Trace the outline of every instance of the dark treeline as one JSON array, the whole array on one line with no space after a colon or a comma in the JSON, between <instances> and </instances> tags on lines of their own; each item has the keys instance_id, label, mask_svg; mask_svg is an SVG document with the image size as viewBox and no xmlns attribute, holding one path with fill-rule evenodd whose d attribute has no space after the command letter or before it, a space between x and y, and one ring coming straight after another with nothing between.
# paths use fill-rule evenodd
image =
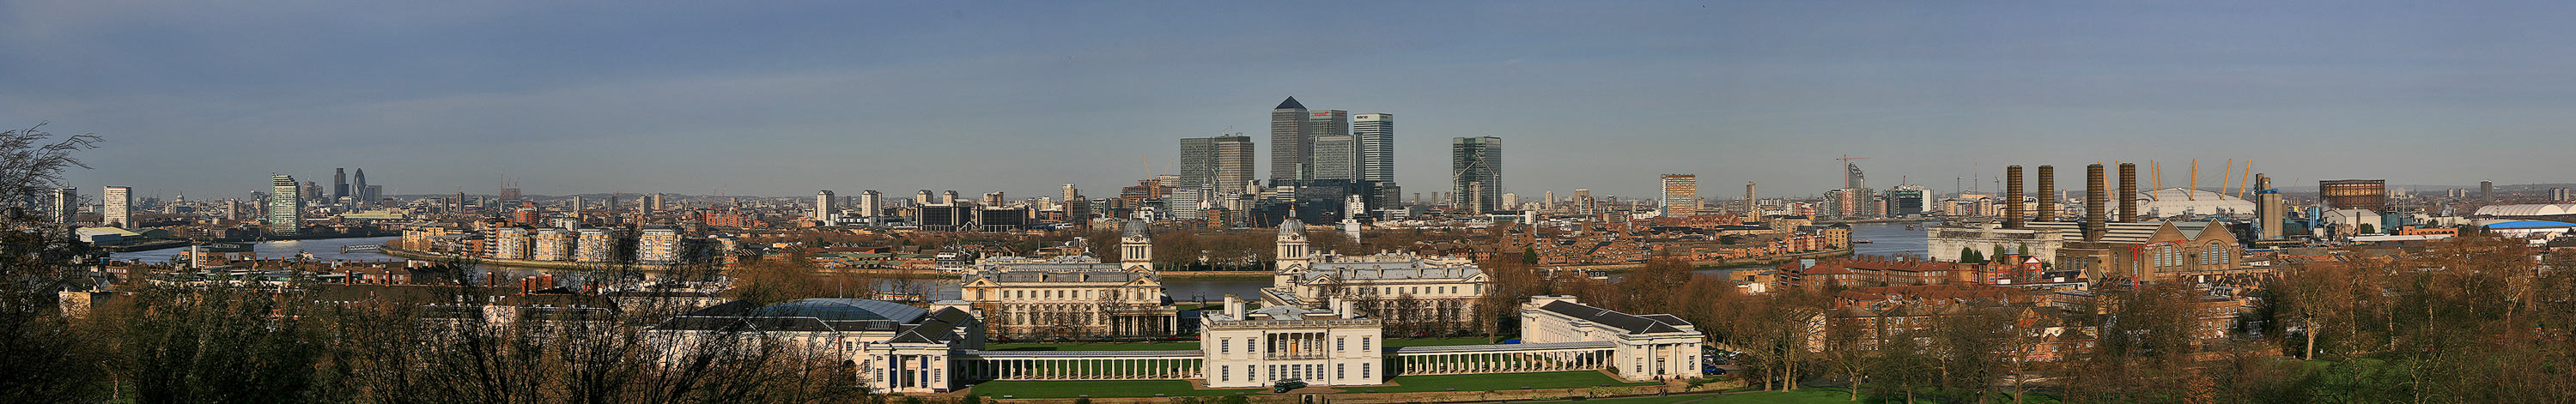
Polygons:
<instances>
[{"instance_id":1,"label":"dark treeline","mask_svg":"<svg viewBox=\"0 0 2576 404\"><path fill-rule=\"evenodd\" d=\"M2518 240L2473 234L2391 257L2300 263L2283 267L2252 295L2253 306L2241 315L2230 305L2212 306L2208 291L2172 283L2100 288L2091 308L2060 310L2031 305L1969 305L1912 318L1923 323L1869 330L1831 319L1833 291L1779 287L1766 294L1740 294L1729 280L1693 272L1686 263L1658 258L1612 282L1546 273L1515 262L1489 262L1498 284L1488 315L1507 316L1522 295L1575 294L1588 303L1634 313L1671 313L1692 321L1716 345L1740 352L1741 376L1755 388L1849 387L1858 401L2188 403L2576 403L2576 341L2570 338L2571 322L2576 322L2576 273L2576 250L2539 254Z\"/></svg>"}]
</instances>

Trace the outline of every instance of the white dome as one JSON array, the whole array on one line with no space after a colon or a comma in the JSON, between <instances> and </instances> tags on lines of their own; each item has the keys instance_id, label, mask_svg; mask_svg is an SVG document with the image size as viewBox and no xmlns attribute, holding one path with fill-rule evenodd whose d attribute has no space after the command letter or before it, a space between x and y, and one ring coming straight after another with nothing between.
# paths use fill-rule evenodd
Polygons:
<instances>
[{"instance_id":1,"label":"white dome","mask_svg":"<svg viewBox=\"0 0 2576 404\"><path fill-rule=\"evenodd\" d=\"M2513 205L2493 205L2480 207L2474 214L2481 216L2542 216L2576 214L2576 204L2517 204Z\"/></svg>"},{"instance_id":2,"label":"white dome","mask_svg":"<svg viewBox=\"0 0 2576 404\"><path fill-rule=\"evenodd\" d=\"M2255 203L2233 196L2213 192L2180 188L2168 188L2139 193L2139 208L2141 216L2159 218L2189 215L2253 215L2257 207Z\"/></svg>"}]
</instances>

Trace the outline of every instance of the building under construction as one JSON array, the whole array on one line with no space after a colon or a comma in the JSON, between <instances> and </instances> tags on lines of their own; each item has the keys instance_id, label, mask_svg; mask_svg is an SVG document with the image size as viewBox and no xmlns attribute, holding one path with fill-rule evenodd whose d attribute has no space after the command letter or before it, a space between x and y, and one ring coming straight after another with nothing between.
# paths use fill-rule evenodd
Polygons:
<instances>
[{"instance_id":1,"label":"building under construction","mask_svg":"<svg viewBox=\"0 0 2576 404\"><path fill-rule=\"evenodd\" d=\"M2321 198L2330 209L2362 209L2382 212L2386 212L2388 198L2385 180L2324 180L2319 182Z\"/></svg>"}]
</instances>

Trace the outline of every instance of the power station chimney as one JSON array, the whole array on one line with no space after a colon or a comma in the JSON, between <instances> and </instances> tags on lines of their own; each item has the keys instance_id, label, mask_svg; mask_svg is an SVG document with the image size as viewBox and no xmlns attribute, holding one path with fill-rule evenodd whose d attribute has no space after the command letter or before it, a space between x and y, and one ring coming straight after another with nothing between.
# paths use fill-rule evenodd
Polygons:
<instances>
[{"instance_id":1,"label":"power station chimney","mask_svg":"<svg viewBox=\"0 0 2576 404\"><path fill-rule=\"evenodd\" d=\"M2056 196L2055 181L2053 173L2053 166L2043 165L2037 168L2037 192L2038 200L2036 221L2043 222L2055 222L2058 211Z\"/></svg>"},{"instance_id":2,"label":"power station chimney","mask_svg":"<svg viewBox=\"0 0 2576 404\"><path fill-rule=\"evenodd\" d=\"M2086 207L2087 214L2082 222L2083 239L2088 242L2099 242L2106 229L2105 222L2108 202L2104 165L2097 163L2088 166L2087 171Z\"/></svg>"},{"instance_id":3,"label":"power station chimney","mask_svg":"<svg viewBox=\"0 0 2576 404\"><path fill-rule=\"evenodd\" d=\"M2133 223L2138 222L2136 208L2137 210L2136 163L2120 163L2119 168L2120 181L2118 193L2119 215L2119 223Z\"/></svg>"},{"instance_id":4,"label":"power station chimney","mask_svg":"<svg viewBox=\"0 0 2576 404\"><path fill-rule=\"evenodd\" d=\"M2005 198L2006 206L2003 227L2007 229L2023 229L2024 193L2024 186L2022 174L2022 167L2018 165L2011 165L2006 168L2006 184L2007 194Z\"/></svg>"}]
</instances>

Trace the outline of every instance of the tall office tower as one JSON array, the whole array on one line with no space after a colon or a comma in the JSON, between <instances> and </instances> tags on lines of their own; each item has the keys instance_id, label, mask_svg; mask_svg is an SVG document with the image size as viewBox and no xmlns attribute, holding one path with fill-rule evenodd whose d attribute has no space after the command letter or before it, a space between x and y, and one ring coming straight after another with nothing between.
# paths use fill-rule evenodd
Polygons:
<instances>
[{"instance_id":1,"label":"tall office tower","mask_svg":"<svg viewBox=\"0 0 2576 404\"><path fill-rule=\"evenodd\" d=\"M883 209L882 197L881 193L875 190L864 190L860 196L858 203L859 214L872 220L882 215Z\"/></svg>"},{"instance_id":2,"label":"tall office tower","mask_svg":"<svg viewBox=\"0 0 2576 404\"><path fill-rule=\"evenodd\" d=\"M1074 183L1064 183L1061 190L1061 201L1068 203L1079 198L1079 192Z\"/></svg>"},{"instance_id":3,"label":"tall office tower","mask_svg":"<svg viewBox=\"0 0 2576 404\"><path fill-rule=\"evenodd\" d=\"M1494 211L1499 203L1499 196L1503 191L1501 172L1502 146L1499 137L1459 137L1453 139L1453 188L1452 197L1453 205L1478 213Z\"/></svg>"},{"instance_id":4,"label":"tall office tower","mask_svg":"<svg viewBox=\"0 0 2576 404\"><path fill-rule=\"evenodd\" d=\"M297 235L300 231L300 217L303 206L303 194L295 179L289 175L281 174L272 174L272 188L269 200L266 228L271 235L286 236Z\"/></svg>"},{"instance_id":5,"label":"tall office tower","mask_svg":"<svg viewBox=\"0 0 2576 404\"><path fill-rule=\"evenodd\" d=\"M1312 152L1310 156L1311 179L1356 181L1360 179L1361 173L1360 143L1356 137L1348 135L1323 135L1312 138ZM1315 112L1320 115L1325 112Z\"/></svg>"},{"instance_id":6,"label":"tall office tower","mask_svg":"<svg viewBox=\"0 0 2576 404\"><path fill-rule=\"evenodd\" d=\"M331 197L336 200L338 198L348 196L352 196L350 186L345 168L335 168L333 186Z\"/></svg>"},{"instance_id":7,"label":"tall office tower","mask_svg":"<svg viewBox=\"0 0 2576 404\"><path fill-rule=\"evenodd\" d=\"M72 224L77 221L80 203L76 188L65 187L54 190L51 213L55 222L61 224Z\"/></svg>"},{"instance_id":8,"label":"tall office tower","mask_svg":"<svg viewBox=\"0 0 2576 404\"><path fill-rule=\"evenodd\" d=\"M1307 133L1305 127L1308 110L1290 96L1271 112L1270 140L1272 144L1271 170L1269 178L1275 180L1296 179L1300 168L1307 164L1309 140L1305 137Z\"/></svg>"},{"instance_id":9,"label":"tall office tower","mask_svg":"<svg viewBox=\"0 0 2576 404\"><path fill-rule=\"evenodd\" d=\"M1745 187L1744 195L1741 201L1742 206L1741 211L1749 218L1759 218L1760 216L1755 182L1748 182Z\"/></svg>"},{"instance_id":10,"label":"tall office tower","mask_svg":"<svg viewBox=\"0 0 2576 404\"><path fill-rule=\"evenodd\" d=\"M586 202L583 197L576 195L577 196L572 196L569 205L569 212L578 217L586 206Z\"/></svg>"},{"instance_id":11,"label":"tall office tower","mask_svg":"<svg viewBox=\"0 0 2576 404\"><path fill-rule=\"evenodd\" d=\"M1511 193L1507 192L1502 194L1500 206L1502 210L1520 210L1520 206L1523 202L1521 197L1516 193Z\"/></svg>"},{"instance_id":12,"label":"tall office tower","mask_svg":"<svg viewBox=\"0 0 2576 404\"><path fill-rule=\"evenodd\" d=\"M321 186L311 181L304 181L300 189L300 196L316 200L322 200L325 192Z\"/></svg>"},{"instance_id":13,"label":"tall office tower","mask_svg":"<svg viewBox=\"0 0 2576 404\"><path fill-rule=\"evenodd\" d=\"M102 226L115 227L126 227L131 225L130 218L132 199L129 187L119 186L106 186L103 193Z\"/></svg>"},{"instance_id":14,"label":"tall office tower","mask_svg":"<svg viewBox=\"0 0 2576 404\"><path fill-rule=\"evenodd\" d=\"M1583 188L1579 188L1574 191L1572 195L1567 201L1573 205L1573 210L1577 213L1588 213L1591 207L1589 203L1590 199L1590 193L1588 189Z\"/></svg>"},{"instance_id":15,"label":"tall office tower","mask_svg":"<svg viewBox=\"0 0 2576 404\"><path fill-rule=\"evenodd\" d=\"M827 190L822 190L816 195L814 205L815 206L814 213L811 218L819 220L830 221L834 213L838 212L837 202L838 200L833 191Z\"/></svg>"},{"instance_id":16,"label":"tall office tower","mask_svg":"<svg viewBox=\"0 0 2576 404\"><path fill-rule=\"evenodd\" d=\"M1541 207L1542 210L1551 210L1555 209L1556 196L1553 190L1544 191Z\"/></svg>"},{"instance_id":17,"label":"tall office tower","mask_svg":"<svg viewBox=\"0 0 2576 404\"><path fill-rule=\"evenodd\" d=\"M1249 186L1254 178L1255 148L1251 139L1240 134L1231 134L1205 138L1181 138L1180 178L1177 184L1182 187L1197 188L1203 185L1214 185L1219 193L1248 193L1253 191Z\"/></svg>"},{"instance_id":18,"label":"tall office tower","mask_svg":"<svg viewBox=\"0 0 2576 404\"><path fill-rule=\"evenodd\" d=\"M2494 189L2493 181L2489 180L2480 180L2479 194L2479 198L2485 200L2492 200L2494 196Z\"/></svg>"},{"instance_id":19,"label":"tall office tower","mask_svg":"<svg viewBox=\"0 0 2576 404\"><path fill-rule=\"evenodd\" d=\"M450 212L462 212L466 195L461 192L456 192L450 200Z\"/></svg>"},{"instance_id":20,"label":"tall office tower","mask_svg":"<svg viewBox=\"0 0 2576 404\"><path fill-rule=\"evenodd\" d=\"M372 203L382 196L374 192L381 189L369 185L363 167L355 170L352 180L350 193L357 197L362 204Z\"/></svg>"},{"instance_id":21,"label":"tall office tower","mask_svg":"<svg viewBox=\"0 0 2576 404\"><path fill-rule=\"evenodd\" d=\"M1661 215L1667 217L1680 217L1697 215L1700 206L1695 174L1663 174L1661 178Z\"/></svg>"},{"instance_id":22,"label":"tall office tower","mask_svg":"<svg viewBox=\"0 0 2576 404\"><path fill-rule=\"evenodd\" d=\"M1348 111L1339 110L1313 110L1308 112L1301 128L1306 149L1305 166L1299 168L1300 179L1320 179L1315 172L1318 168L1316 144L1321 138L1332 136L1350 136L1350 123ZM1357 148L1355 138L1351 150L1352 158L1356 159Z\"/></svg>"},{"instance_id":23,"label":"tall office tower","mask_svg":"<svg viewBox=\"0 0 2576 404\"><path fill-rule=\"evenodd\" d=\"M1351 116L1352 135L1358 138L1361 169L1360 180L1383 183L1394 181L1394 136L1395 124L1393 115L1385 113L1364 113Z\"/></svg>"},{"instance_id":24,"label":"tall office tower","mask_svg":"<svg viewBox=\"0 0 2576 404\"><path fill-rule=\"evenodd\" d=\"M1862 170L1858 168L1856 164L1845 160L1846 170L1846 184L1845 188L1857 189L1866 188Z\"/></svg>"},{"instance_id":25,"label":"tall office tower","mask_svg":"<svg viewBox=\"0 0 2576 404\"><path fill-rule=\"evenodd\" d=\"M983 195L983 205L991 207L999 207L1004 205L1007 200L1003 192L996 192L988 193Z\"/></svg>"},{"instance_id":26,"label":"tall office tower","mask_svg":"<svg viewBox=\"0 0 2576 404\"><path fill-rule=\"evenodd\" d=\"M966 202L960 198L960 193L954 190L947 190L943 192L943 197L942 202L948 205L956 206Z\"/></svg>"},{"instance_id":27,"label":"tall office tower","mask_svg":"<svg viewBox=\"0 0 2576 404\"><path fill-rule=\"evenodd\" d=\"M654 193L649 195L648 213L665 211L667 207L665 204L665 194L661 193Z\"/></svg>"},{"instance_id":28,"label":"tall office tower","mask_svg":"<svg viewBox=\"0 0 2576 404\"><path fill-rule=\"evenodd\" d=\"M923 189L919 191L915 198L915 206L927 206L936 205L939 201L932 190Z\"/></svg>"}]
</instances>

